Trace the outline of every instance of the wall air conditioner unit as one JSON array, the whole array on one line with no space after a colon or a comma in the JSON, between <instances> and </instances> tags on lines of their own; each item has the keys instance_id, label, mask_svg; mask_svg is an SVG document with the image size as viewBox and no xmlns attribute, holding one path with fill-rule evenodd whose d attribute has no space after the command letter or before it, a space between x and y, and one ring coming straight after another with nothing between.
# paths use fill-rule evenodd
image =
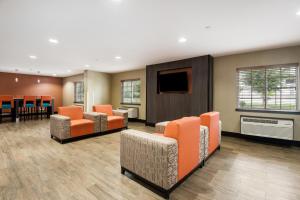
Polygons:
<instances>
[{"instance_id":1,"label":"wall air conditioner unit","mask_svg":"<svg viewBox=\"0 0 300 200\"><path fill-rule=\"evenodd\" d=\"M292 119L283 119L267 118L257 117L245 116L241 116L240 121L241 119L241 134L271 138L281 139L288 140L293 140L294 122Z\"/></svg>"},{"instance_id":2,"label":"wall air conditioner unit","mask_svg":"<svg viewBox=\"0 0 300 200\"><path fill-rule=\"evenodd\" d=\"M136 107L120 107L119 109L123 110L127 110L128 112L128 118L131 119L137 119L139 116L139 109Z\"/></svg>"}]
</instances>

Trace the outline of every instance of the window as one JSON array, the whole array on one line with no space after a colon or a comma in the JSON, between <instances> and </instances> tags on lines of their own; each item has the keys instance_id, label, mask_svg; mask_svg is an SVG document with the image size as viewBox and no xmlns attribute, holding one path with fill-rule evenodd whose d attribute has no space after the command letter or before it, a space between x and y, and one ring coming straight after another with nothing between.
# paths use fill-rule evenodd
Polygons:
<instances>
[{"instance_id":1,"label":"window","mask_svg":"<svg viewBox=\"0 0 300 200\"><path fill-rule=\"evenodd\" d=\"M83 82L74 82L74 89L75 87L74 95L74 99L75 103L83 103L84 101L84 86Z\"/></svg>"},{"instance_id":2,"label":"window","mask_svg":"<svg viewBox=\"0 0 300 200\"><path fill-rule=\"evenodd\" d=\"M141 81L138 79L134 80L127 80L121 81L122 95L122 103L125 104L140 104L140 97L141 85Z\"/></svg>"},{"instance_id":3,"label":"window","mask_svg":"<svg viewBox=\"0 0 300 200\"><path fill-rule=\"evenodd\" d=\"M241 68L237 70L238 96L238 109L261 110L273 110L294 111L298 110L298 64L289 64L287 65L281 65L261 67Z\"/></svg>"}]
</instances>

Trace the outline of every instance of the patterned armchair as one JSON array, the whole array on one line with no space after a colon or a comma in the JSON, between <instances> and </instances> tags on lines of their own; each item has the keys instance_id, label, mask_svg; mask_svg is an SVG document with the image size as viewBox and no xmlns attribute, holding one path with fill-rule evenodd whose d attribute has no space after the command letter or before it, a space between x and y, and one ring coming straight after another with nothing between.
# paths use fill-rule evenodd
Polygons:
<instances>
[{"instance_id":1,"label":"patterned armchair","mask_svg":"<svg viewBox=\"0 0 300 200\"><path fill-rule=\"evenodd\" d=\"M128 112L125 110L114 110L112 109L112 105L94 105L93 108L93 112L99 113L101 116L101 132L103 132L118 129L127 128L128 124Z\"/></svg>"},{"instance_id":2,"label":"patterned armchair","mask_svg":"<svg viewBox=\"0 0 300 200\"><path fill-rule=\"evenodd\" d=\"M70 106L66 107L58 107L58 115L51 115L50 120L50 130L51 138L55 137L62 143L68 139L100 132L100 114L96 113L84 113L82 107L76 106Z\"/></svg>"},{"instance_id":3,"label":"patterned armchair","mask_svg":"<svg viewBox=\"0 0 300 200\"><path fill-rule=\"evenodd\" d=\"M202 166L204 158L199 154L203 154L200 147L200 130L199 126L200 122L200 117L187 117L167 123L163 134L151 134L133 130L126 130L121 132L121 146L120 153L121 171L123 174L127 171L140 177L147 182L159 189L164 197L168 198L171 191L176 187L178 182L184 179L198 167Z\"/></svg>"}]
</instances>

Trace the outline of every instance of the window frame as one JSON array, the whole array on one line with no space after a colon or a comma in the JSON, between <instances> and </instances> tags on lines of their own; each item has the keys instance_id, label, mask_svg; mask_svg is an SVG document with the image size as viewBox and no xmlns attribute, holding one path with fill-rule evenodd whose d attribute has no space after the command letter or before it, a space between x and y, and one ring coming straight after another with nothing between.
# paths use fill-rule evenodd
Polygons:
<instances>
[{"instance_id":1,"label":"window frame","mask_svg":"<svg viewBox=\"0 0 300 200\"><path fill-rule=\"evenodd\" d=\"M77 81L75 82L74 83L74 103L83 104L84 102L84 82L82 81ZM82 94L83 92L82 97L83 97L82 101L78 101L77 96L77 89L76 85L78 84L82 84Z\"/></svg>"},{"instance_id":2,"label":"window frame","mask_svg":"<svg viewBox=\"0 0 300 200\"><path fill-rule=\"evenodd\" d=\"M299 107L300 105L299 103L300 99L300 74L299 63L288 63L290 64L286 64L266 65L262 66L244 67L237 68L236 71L236 111L245 112L251 112L268 113L289 114L295 114L299 115L300 113ZM257 69L264 69L266 73L267 69L278 68L283 68L287 67L296 67L296 95L296 108L297 109L293 110L273 109L267 108L267 103L265 103L264 108L251 108L241 108L239 104L240 102L240 79L239 74L240 76L240 71L254 70ZM268 96L266 91L265 90L264 98L265 98L265 102L267 102ZM265 74L265 87L267 91L267 77ZM251 102L252 100L252 91L251 93Z\"/></svg>"},{"instance_id":3,"label":"window frame","mask_svg":"<svg viewBox=\"0 0 300 200\"><path fill-rule=\"evenodd\" d=\"M119 104L126 105L141 105L141 79L137 78L138 79L129 79L121 80L121 103ZM134 103L132 102L133 98L133 87L132 82L134 81L140 81L140 95L139 97L140 103ZM131 103L125 102L124 101L124 86L123 86L125 82L131 82Z\"/></svg>"}]
</instances>

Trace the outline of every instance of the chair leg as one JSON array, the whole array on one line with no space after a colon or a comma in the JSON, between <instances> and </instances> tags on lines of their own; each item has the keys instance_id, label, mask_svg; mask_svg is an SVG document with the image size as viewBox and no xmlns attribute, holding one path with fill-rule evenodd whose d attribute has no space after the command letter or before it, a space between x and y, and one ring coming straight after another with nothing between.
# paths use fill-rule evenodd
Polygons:
<instances>
[{"instance_id":1,"label":"chair leg","mask_svg":"<svg viewBox=\"0 0 300 200\"><path fill-rule=\"evenodd\" d=\"M124 176L125 172L125 168L121 167L121 174L123 174Z\"/></svg>"},{"instance_id":2,"label":"chair leg","mask_svg":"<svg viewBox=\"0 0 300 200\"><path fill-rule=\"evenodd\" d=\"M0 109L0 123L2 123L2 109Z\"/></svg>"},{"instance_id":3,"label":"chair leg","mask_svg":"<svg viewBox=\"0 0 300 200\"><path fill-rule=\"evenodd\" d=\"M23 110L23 117L24 123L26 120L26 114L25 116L26 112L26 107L25 107L21 110Z\"/></svg>"}]
</instances>

